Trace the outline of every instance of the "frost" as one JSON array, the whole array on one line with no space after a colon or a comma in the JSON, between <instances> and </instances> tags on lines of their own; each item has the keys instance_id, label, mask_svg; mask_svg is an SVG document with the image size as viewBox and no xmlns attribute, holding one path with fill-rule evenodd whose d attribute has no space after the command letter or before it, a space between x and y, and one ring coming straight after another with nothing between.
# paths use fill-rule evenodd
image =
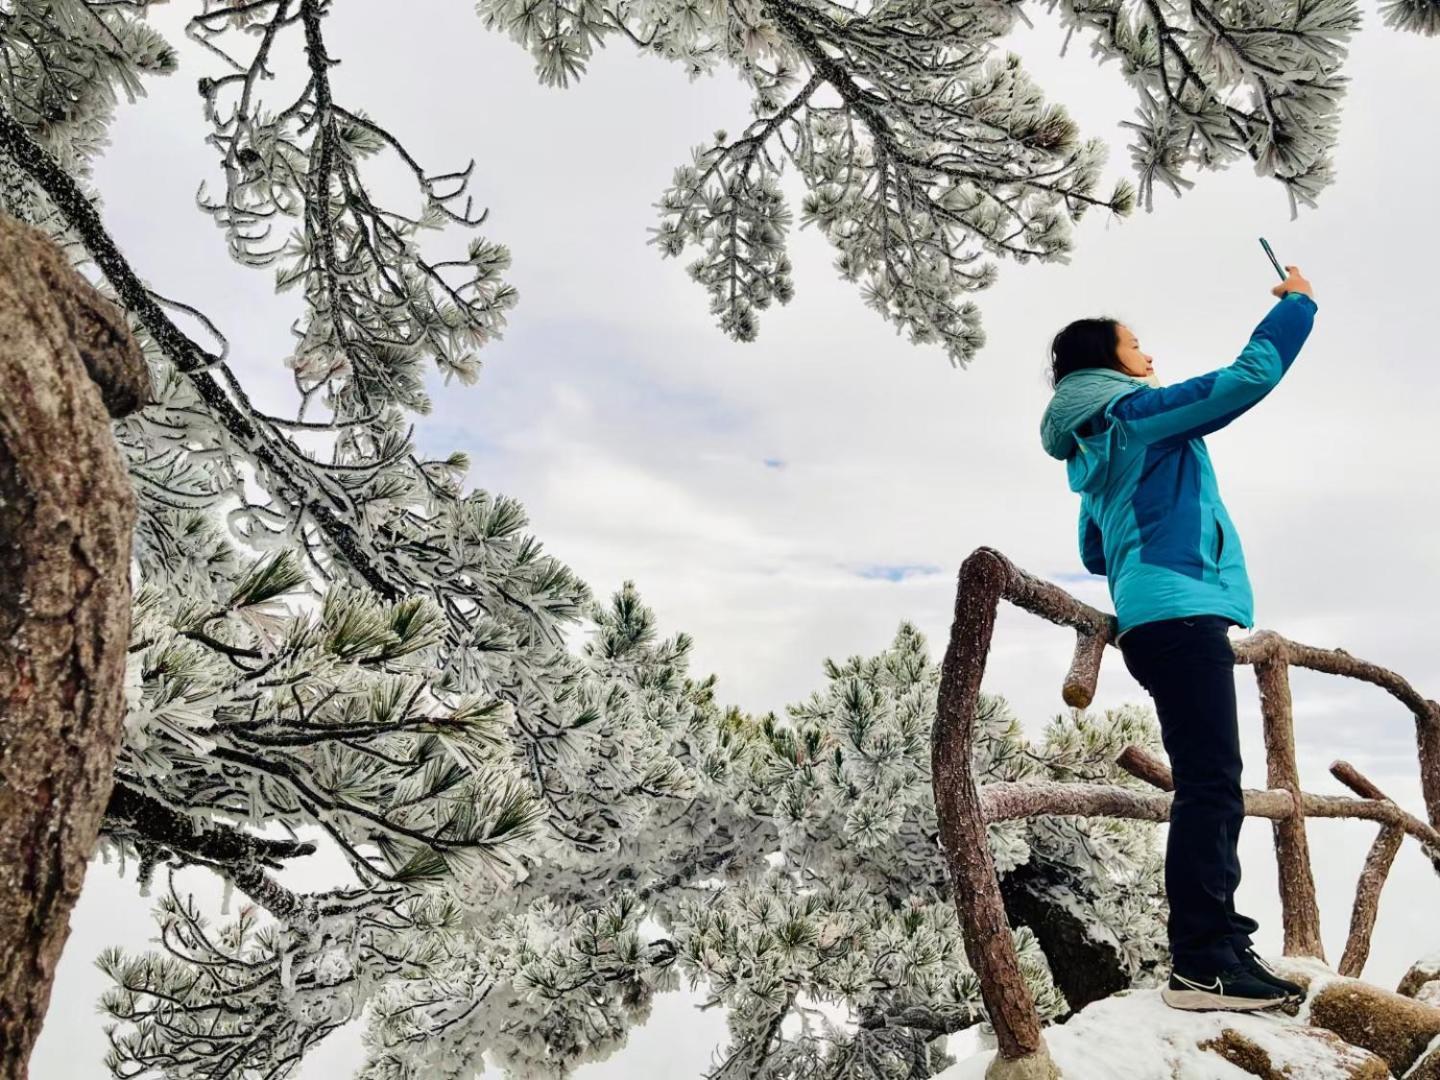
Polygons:
<instances>
[{"instance_id":1,"label":"frost","mask_svg":"<svg viewBox=\"0 0 1440 1080\"><path fill-rule=\"evenodd\" d=\"M288 1001L293 998L295 991L295 979L293 967L293 952L288 948L284 948L279 955L279 988L281 1000Z\"/></svg>"}]
</instances>

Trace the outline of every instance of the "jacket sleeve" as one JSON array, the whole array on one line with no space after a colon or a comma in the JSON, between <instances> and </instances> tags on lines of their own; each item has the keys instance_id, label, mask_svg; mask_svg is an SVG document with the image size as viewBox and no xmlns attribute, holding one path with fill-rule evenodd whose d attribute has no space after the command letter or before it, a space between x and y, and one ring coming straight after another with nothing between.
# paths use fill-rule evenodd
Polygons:
<instances>
[{"instance_id":1,"label":"jacket sleeve","mask_svg":"<svg viewBox=\"0 0 1440 1080\"><path fill-rule=\"evenodd\" d=\"M1093 574L1104 576L1107 572L1103 548L1102 534L1097 524L1082 506L1080 511L1079 530L1079 540L1082 563L1087 571Z\"/></svg>"},{"instance_id":2,"label":"jacket sleeve","mask_svg":"<svg viewBox=\"0 0 1440 1080\"><path fill-rule=\"evenodd\" d=\"M1117 401L1112 415L1123 423L1126 433L1148 444L1180 443L1217 431L1260 401L1277 385L1296 358L1311 329L1317 304L1303 293L1290 292L1276 303L1254 331L1237 359L1229 366L1170 386L1142 389Z\"/></svg>"}]
</instances>

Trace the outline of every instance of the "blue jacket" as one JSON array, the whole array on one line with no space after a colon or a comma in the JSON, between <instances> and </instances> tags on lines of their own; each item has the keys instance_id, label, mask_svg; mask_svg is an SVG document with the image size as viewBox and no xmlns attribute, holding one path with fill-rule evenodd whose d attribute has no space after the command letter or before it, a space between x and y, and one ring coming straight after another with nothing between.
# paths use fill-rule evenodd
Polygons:
<instances>
[{"instance_id":1,"label":"blue jacket","mask_svg":"<svg viewBox=\"0 0 1440 1080\"><path fill-rule=\"evenodd\" d=\"M1041 439L1047 454L1066 462L1070 488L1081 495L1079 534L1082 562L1089 572L1106 576L1121 633L1144 622L1204 614L1224 616L1245 627L1254 626L1253 598L1238 533L1224 506L1203 437L1223 427L1267 396L1291 366L1311 329L1316 306L1310 297L1293 291L1273 305L1233 364L1171 386L1154 388L1124 373L1106 369L1083 369L1061 379L1041 423Z\"/></svg>"}]
</instances>

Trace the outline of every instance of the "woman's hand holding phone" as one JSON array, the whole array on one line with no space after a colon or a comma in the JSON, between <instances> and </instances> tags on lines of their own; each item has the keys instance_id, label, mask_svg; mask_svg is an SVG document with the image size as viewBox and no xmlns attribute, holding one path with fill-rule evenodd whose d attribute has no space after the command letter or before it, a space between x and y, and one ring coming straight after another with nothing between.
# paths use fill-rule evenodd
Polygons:
<instances>
[{"instance_id":1,"label":"woman's hand holding phone","mask_svg":"<svg viewBox=\"0 0 1440 1080\"><path fill-rule=\"evenodd\" d=\"M1300 292L1314 299L1311 283L1301 273L1297 266L1285 266L1287 276L1285 280L1271 289L1272 294L1278 297L1282 297L1289 292Z\"/></svg>"}]
</instances>

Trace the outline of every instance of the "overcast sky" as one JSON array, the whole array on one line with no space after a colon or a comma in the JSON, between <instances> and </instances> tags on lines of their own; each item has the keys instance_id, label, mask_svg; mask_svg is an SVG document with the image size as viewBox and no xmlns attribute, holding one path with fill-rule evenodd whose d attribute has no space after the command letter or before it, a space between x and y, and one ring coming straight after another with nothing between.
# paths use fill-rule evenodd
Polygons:
<instances>
[{"instance_id":1,"label":"overcast sky","mask_svg":"<svg viewBox=\"0 0 1440 1080\"><path fill-rule=\"evenodd\" d=\"M748 94L727 74L691 84L681 70L613 45L571 91L540 88L526 53L482 26L467 4L414 0L404 6L348 0L329 21L336 98L367 110L437 171L477 160L474 194L492 213L484 234L511 247L521 301L474 388L436 386L436 411L417 430L427 452L469 451L472 484L522 499L539 538L605 597L632 578L664 627L695 636L695 671L717 673L721 699L752 711L779 710L821 686L823 658L879 652L908 619L942 652L961 559L982 544L1108 608L1103 581L1083 574L1075 544L1076 498L1037 441L1048 337L1074 317L1112 313L1136 331L1167 382L1230 363L1270 304L1274 274L1255 240L1260 234L1313 280L1319 309L1312 336L1284 384L1250 415L1208 441L1228 506L1243 536L1262 626L1396 668L1430 696L1440 695L1440 510L1435 497L1435 185L1440 152L1427 133L1440 110L1439 43L1384 30L1371 10L1352 50L1336 183L1293 223L1282 188L1240 165L1125 222L1087 217L1069 265L1002 265L998 285L980 297L989 342L968 370L954 370L939 349L907 346L835 274L824 238L808 231L793 236L796 299L763 317L758 342L738 346L713 328L705 295L646 242L660 191L697 142L746 122ZM271 296L271 275L230 264L217 229L192 206L198 182L216 179L194 83L214 62L187 46L179 73L123 112L97 174L107 222L136 268L157 290L201 307L231 336L236 371L262 397L283 394L293 300ZM143 948L154 927L132 880L92 866L31 1072L35 1080L100 1080L105 1039L93 1004L104 984L91 960L106 943ZM1410 715L1376 689L1299 673L1293 681L1301 772L1309 791L1339 791L1324 769L1336 757L1350 759L1408 807L1421 812ZM1112 147L1108 184L1130 170L1122 128L1135 103L1115 64L1099 67L1078 40L1061 59L1059 34L1038 5L1012 42L1048 94ZM1034 731L1055 712L1072 642L1067 633L1010 610L1000 620L985 686L1012 698ZM579 1080L700 1075L723 1034L723 1018L675 994L611 1061L580 1070ZM1439 883L1407 842L1386 890L1367 977L1391 986L1417 954L1440 949ZM1327 949L1341 953L1356 875L1374 830L1354 822L1310 825ZM1280 932L1268 825L1247 825L1241 907L1262 919L1261 951L1279 952ZM1247 786L1265 786L1253 677L1239 668ZM347 1075L359 1059L358 1039L346 1032L306 1063L306 1080ZM1101 679L1099 705L1144 698L1113 652ZM276 66L293 69L300 57L282 50Z\"/></svg>"}]
</instances>

